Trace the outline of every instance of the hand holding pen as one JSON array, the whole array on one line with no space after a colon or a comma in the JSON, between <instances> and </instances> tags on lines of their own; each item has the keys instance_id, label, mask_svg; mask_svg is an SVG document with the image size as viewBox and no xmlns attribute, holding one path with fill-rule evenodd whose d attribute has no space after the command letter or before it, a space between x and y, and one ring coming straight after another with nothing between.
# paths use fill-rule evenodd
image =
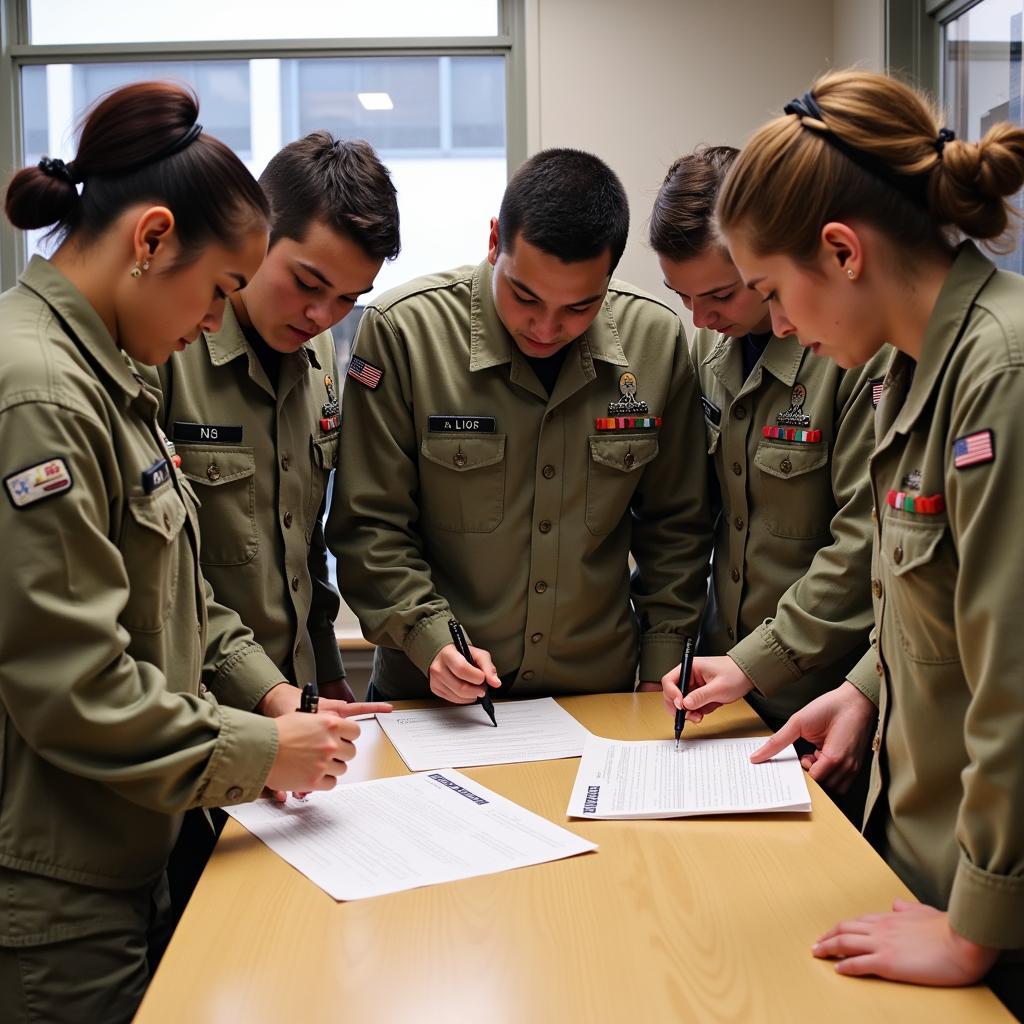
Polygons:
<instances>
[{"instance_id":1,"label":"hand holding pen","mask_svg":"<svg viewBox=\"0 0 1024 1024\"><path fill-rule=\"evenodd\" d=\"M456 655L452 656L450 647L444 648L431 665L429 674L431 690L438 696L455 703L467 703L478 700L496 727L496 721L493 705L488 688L501 685L494 666L486 651L470 648L460 623L453 618L448 622ZM464 668L466 664L473 670L473 675L479 674L483 677L479 682L465 677Z\"/></svg>"}]
</instances>

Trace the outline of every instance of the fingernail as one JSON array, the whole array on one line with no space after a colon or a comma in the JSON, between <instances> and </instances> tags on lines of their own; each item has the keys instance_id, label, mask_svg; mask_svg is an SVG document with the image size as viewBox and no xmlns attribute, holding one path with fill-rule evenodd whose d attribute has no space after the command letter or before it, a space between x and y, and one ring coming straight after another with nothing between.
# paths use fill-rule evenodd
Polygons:
<instances>
[{"instance_id":1,"label":"fingernail","mask_svg":"<svg viewBox=\"0 0 1024 1024\"><path fill-rule=\"evenodd\" d=\"M674 703L676 708L679 710L683 710L683 703L681 699L677 699Z\"/></svg>"}]
</instances>

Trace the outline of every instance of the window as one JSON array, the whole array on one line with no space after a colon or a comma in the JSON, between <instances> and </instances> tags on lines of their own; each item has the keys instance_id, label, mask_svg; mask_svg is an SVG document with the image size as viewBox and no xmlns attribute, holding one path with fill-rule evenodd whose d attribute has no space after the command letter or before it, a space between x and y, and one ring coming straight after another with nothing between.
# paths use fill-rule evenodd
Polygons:
<instances>
[{"instance_id":1,"label":"window","mask_svg":"<svg viewBox=\"0 0 1024 1024\"><path fill-rule=\"evenodd\" d=\"M992 126L1002 121L1023 125L1021 48L1024 23L1024 0L983 0L943 24L942 70L943 98L950 124L960 138L977 140ZM1024 247L1019 242L1014 252L993 258L1000 266L1024 274ZM1013 201L1022 209L1022 198L1019 193Z\"/></svg>"},{"instance_id":2,"label":"window","mask_svg":"<svg viewBox=\"0 0 1024 1024\"><path fill-rule=\"evenodd\" d=\"M525 138L508 139L512 36L499 34L499 26L514 22L519 0L380 0L373 4L333 0L298 0L291 4L228 0L213 4L191 0L158 7L103 0L84 6L74 0L21 0L30 42L14 48L12 63L20 101L22 133L9 162L14 167L36 162L44 155L71 160L75 150L74 130L83 112L102 94L130 82L156 78L182 82L197 91L204 128L233 148L257 177L280 146L313 130L326 129L341 137L368 139L390 169L397 188L403 228L403 253L378 276L377 292L418 275L483 258L489 219L496 213L513 149L518 159L525 155ZM4 253L13 252L18 266L34 251L48 252L42 231L21 238L5 226ZM402 39L385 51L356 33ZM16 268L4 262L4 288L13 284ZM426 54L417 33L437 40Z\"/></svg>"}]
</instances>

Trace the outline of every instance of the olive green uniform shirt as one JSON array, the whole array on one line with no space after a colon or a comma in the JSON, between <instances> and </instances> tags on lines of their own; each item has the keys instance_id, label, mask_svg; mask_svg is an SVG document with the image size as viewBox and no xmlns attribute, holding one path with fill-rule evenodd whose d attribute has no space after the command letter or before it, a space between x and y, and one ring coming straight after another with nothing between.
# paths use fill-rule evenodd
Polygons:
<instances>
[{"instance_id":1,"label":"olive green uniform shirt","mask_svg":"<svg viewBox=\"0 0 1024 1024\"><path fill-rule=\"evenodd\" d=\"M709 454L714 464L722 504L716 526L712 581L702 641L702 654L730 655L756 685L749 702L772 722L784 719L814 698L842 683L867 648L872 619L870 583L871 501L867 464L874 442L873 380L880 384L892 353L888 346L861 370L848 372L801 347L795 335L772 339L745 381L740 341L706 329L697 330L691 351L701 390ZM794 425L797 430L818 432L814 441L765 436L764 428ZM874 688L874 672L853 683Z\"/></svg>"},{"instance_id":2,"label":"olive green uniform shirt","mask_svg":"<svg viewBox=\"0 0 1024 1024\"><path fill-rule=\"evenodd\" d=\"M878 648L863 660L880 672L879 729L866 820L892 866L921 900L949 911L950 927L970 940L991 947L1024 952L1024 591L1021 580L1024 551L1020 522L1024 490L1024 279L998 270L969 243L962 246L929 321L919 363L900 353L895 356L878 412L878 444L869 469L876 512L872 577ZM889 494L902 495L899 509L890 506Z\"/></svg>"},{"instance_id":3,"label":"olive green uniform shirt","mask_svg":"<svg viewBox=\"0 0 1024 1024\"><path fill-rule=\"evenodd\" d=\"M335 351L331 332L325 332L281 359L278 381L272 384L228 303L221 331L204 335L148 377L162 392L160 420L181 459L181 470L199 496L203 572L219 601L235 611L292 683L329 682L345 675L333 627L341 602L329 578L321 518L329 479L337 461L338 433L338 388Z\"/></svg>"},{"instance_id":4,"label":"olive green uniform shirt","mask_svg":"<svg viewBox=\"0 0 1024 1024\"><path fill-rule=\"evenodd\" d=\"M23 873L39 913L28 921L9 912L7 891L0 893L0 944L29 944L66 938L104 927L78 898L73 913L61 899L66 882L108 891L134 888L160 875L176 836L181 810L242 802L258 797L277 752L274 722L249 712L282 677L235 615L216 607L199 571L195 503L184 480L172 472L156 419L157 401L117 348L99 316L56 267L36 256L15 288L0 296L0 380L0 422L2 575L10 591L0 622L0 866ZM43 495L33 475L41 465L57 484L51 495Z\"/></svg>"},{"instance_id":5,"label":"olive green uniform shirt","mask_svg":"<svg viewBox=\"0 0 1024 1024\"><path fill-rule=\"evenodd\" d=\"M326 538L338 557L341 589L370 640L383 646L375 660L373 683L388 698L428 694L427 669L450 638L447 622L452 614L465 623L471 642L490 651L500 675L517 671L514 696L630 689L639 666L641 678L657 680L679 661L683 634L695 634L705 598L710 532L706 460L698 394L680 322L669 309L629 286L613 281L593 323L571 346L550 398L503 326L492 302L490 265L486 263L416 280L368 305L356 338L355 355L383 373L377 387L349 378L345 387L339 480L346 501L333 503ZM619 381L627 371L636 377L635 397L661 425L600 431L596 425L623 396ZM631 577L628 556L632 550L637 566Z\"/></svg>"}]
</instances>

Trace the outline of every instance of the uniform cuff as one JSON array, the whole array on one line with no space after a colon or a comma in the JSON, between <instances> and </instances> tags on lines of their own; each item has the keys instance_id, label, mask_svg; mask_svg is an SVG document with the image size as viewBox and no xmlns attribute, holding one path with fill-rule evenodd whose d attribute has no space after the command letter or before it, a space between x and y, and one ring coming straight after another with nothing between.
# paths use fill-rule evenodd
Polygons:
<instances>
[{"instance_id":1,"label":"uniform cuff","mask_svg":"<svg viewBox=\"0 0 1024 1024\"><path fill-rule=\"evenodd\" d=\"M995 949L1018 949L1024 947L1024 877L994 874L977 867L961 856L954 879L948 910L948 922L953 931L972 942Z\"/></svg>"},{"instance_id":2,"label":"uniform cuff","mask_svg":"<svg viewBox=\"0 0 1024 1024\"><path fill-rule=\"evenodd\" d=\"M854 686L877 707L879 706L881 681L880 672L880 663L876 649L872 646L847 674L847 680Z\"/></svg>"},{"instance_id":3,"label":"uniform cuff","mask_svg":"<svg viewBox=\"0 0 1024 1024\"><path fill-rule=\"evenodd\" d=\"M681 663L685 637L678 634L668 633L642 635L641 641L639 667L639 682L660 682L663 676Z\"/></svg>"},{"instance_id":4,"label":"uniform cuff","mask_svg":"<svg viewBox=\"0 0 1024 1024\"><path fill-rule=\"evenodd\" d=\"M281 671L267 656L262 647L254 643L249 643L224 662L208 685L219 703L246 711L253 711L269 690L285 680Z\"/></svg>"},{"instance_id":5,"label":"uniform cuff","mask_svg":"<svg viewBox=\"0 0 1024 1024\"><path fill-rule=\"evenodd\" d=\"M406 635L404 646L404 653L422 673L429 678L429 667L443 647L453 642L448 625L452 613L447 612L422 619ZM473 641L467 637L468 643Z\"/></svg>"},{"instance_id":6,"label":"uniform cuff","mask_svg":"<svg viewBox=\"0 0 1024 1024\"><path fill-rule=\"evenodd\" d=\"M311 636L318 685L345 677L345 671L339 647L337 638L332 629L329 633L324 633Z\"/></svg>"},{"instance_id":7,"label":"uniform cuff","mask_svg":"<svg viewBox=\"0 0 1024 1024\"><path fill-rule=\"evenodd\" d=\"M198 805L203 806L224 806L249 802L260 796L275 759L278 747L278 731L273 719L227 707L221 706L216 709L221 723L216 746L209 760L198 793Z\"/></svg>"},{"instance_id":8,"label":"uniform cuff","mask_svg":"<svg viewBox=\"0 0 1024 1024\"><path fill-rule=\"evenodd\" d=\"M791 653L780 642L771 628L769 620L761 624L751 633L736 644L728 654L751 680L758 691L764 696L770 696L782 689L785 685L800 679L803 674L794 661Z\"/></svg>"}]
</instances>

